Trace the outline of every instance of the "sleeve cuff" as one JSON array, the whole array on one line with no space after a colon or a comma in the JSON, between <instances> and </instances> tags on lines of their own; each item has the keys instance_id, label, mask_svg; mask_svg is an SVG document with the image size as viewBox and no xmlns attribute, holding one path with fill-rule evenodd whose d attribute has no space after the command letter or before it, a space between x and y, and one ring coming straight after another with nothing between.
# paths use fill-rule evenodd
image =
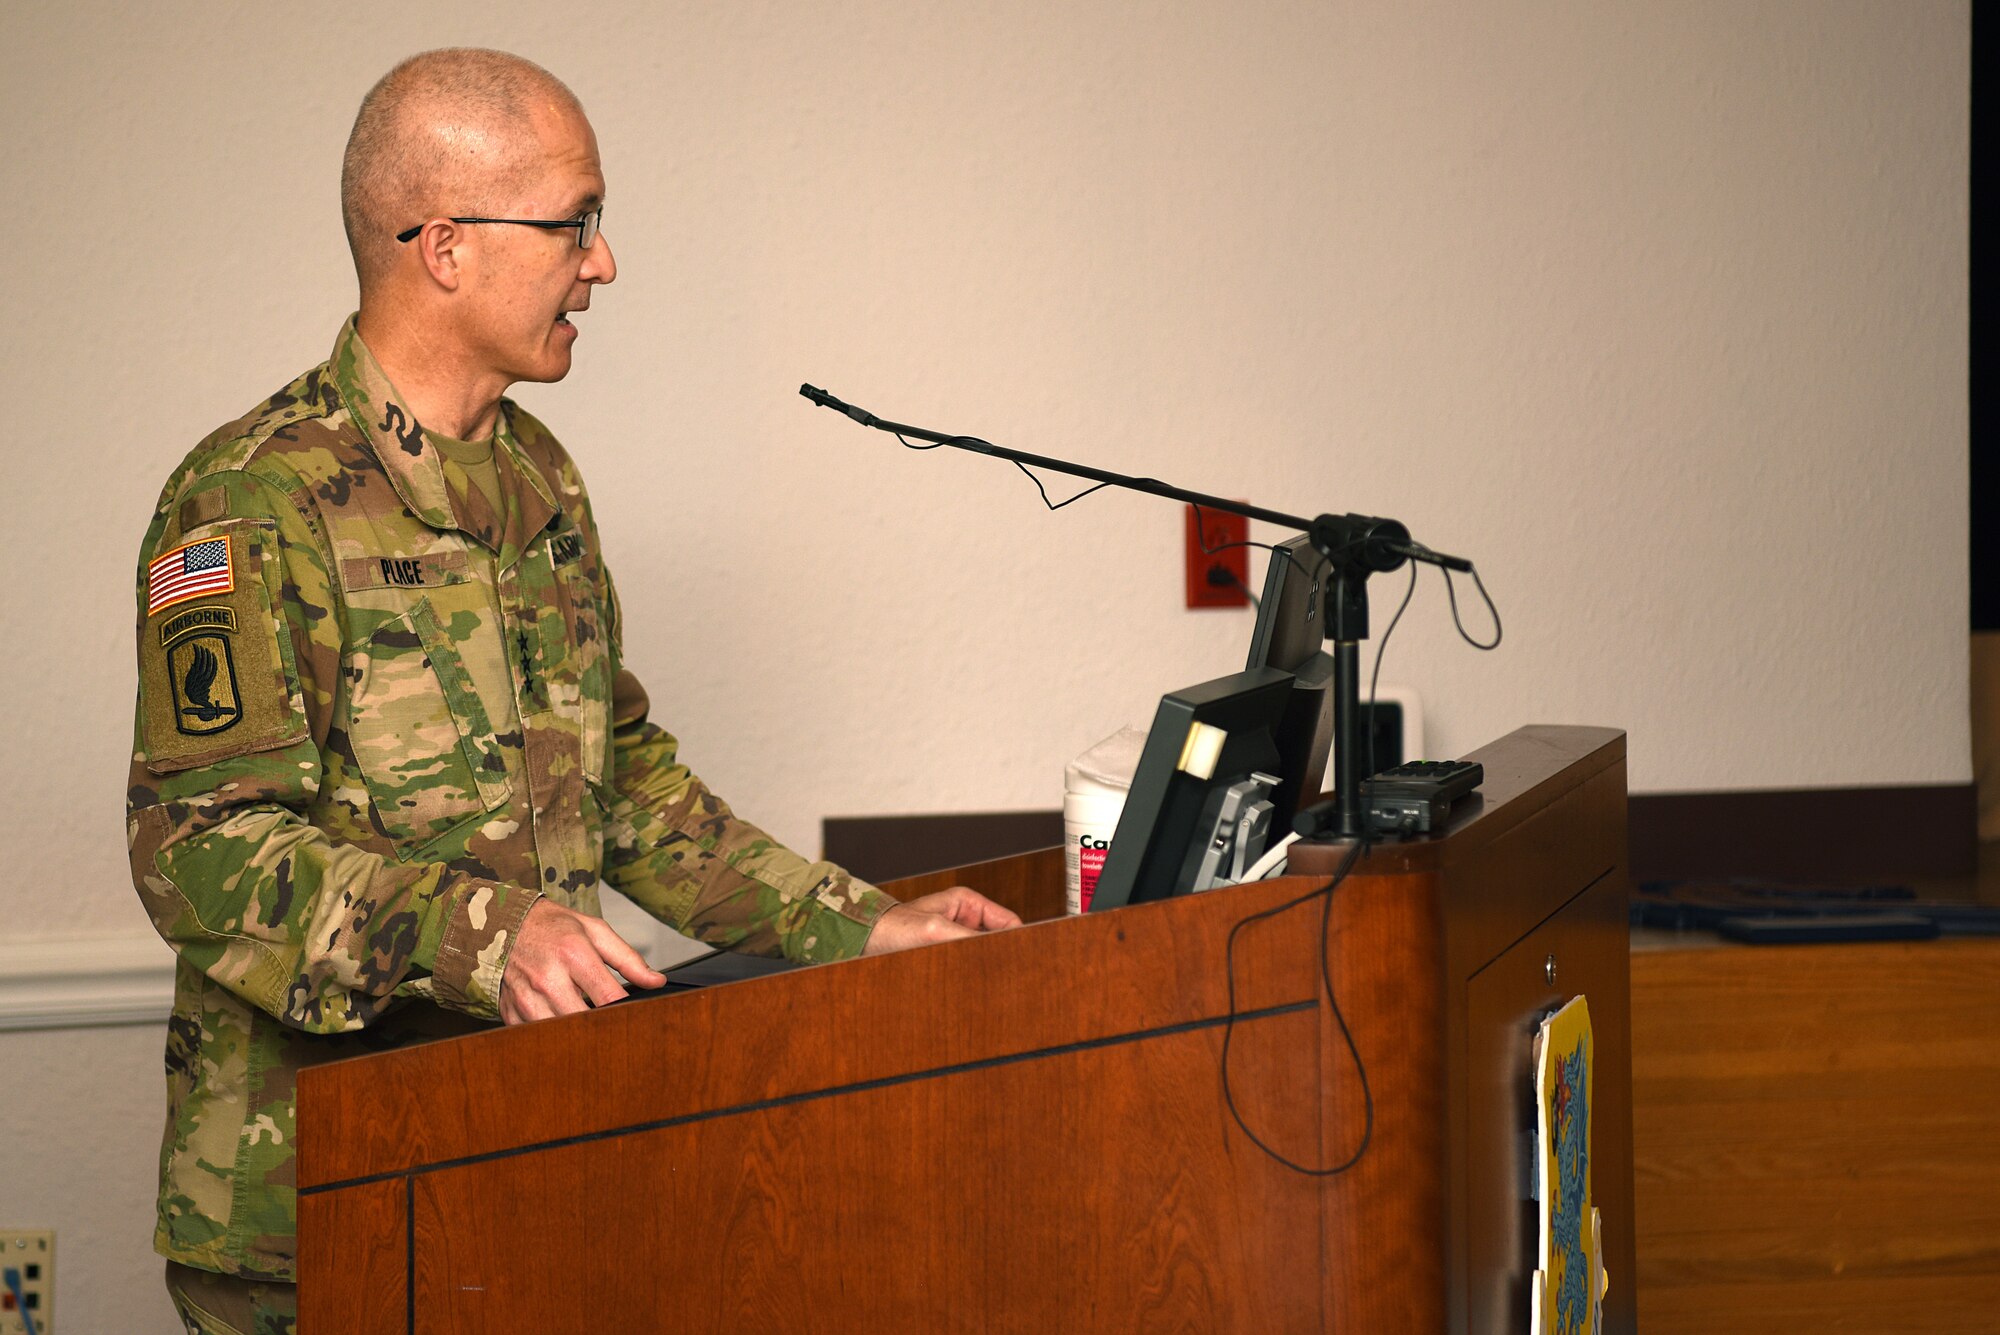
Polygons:
<instances>
[{"instance_id":1,"label":"sleeve cuff","mask_svg":"<svg viewBox=\"0 0 2000 1335\"><path fill-rule=\"evenodd\" d=\"M801 939L798 958L801 962L818 963L853 958L861 954L878 920L898 901L871 885L849 876L841 888L820 892L821 911L815 915L812 929Z\"/></svg>"},{"instance_id":2,"label":"sleeve cuff","mask_svg":"<svg viewBox=\"0 0 2000 1335\"><path fill-rule=\"evenodd\" d=\"M420 966L432 932L438 933L430 962L434 999L441 1005L482 1018L498 1018L501 980L525 916L542 897L539 891L468 877L451 894L449 907L431 915L416 961Z\"/></svg>"}]
</instances>

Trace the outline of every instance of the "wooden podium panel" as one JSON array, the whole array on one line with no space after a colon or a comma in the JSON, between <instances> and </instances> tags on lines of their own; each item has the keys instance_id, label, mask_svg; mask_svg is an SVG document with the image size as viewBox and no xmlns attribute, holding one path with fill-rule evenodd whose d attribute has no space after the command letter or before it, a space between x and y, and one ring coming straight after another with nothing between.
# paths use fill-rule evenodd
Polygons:
<instances>
[{"instance_id":1,"label":"wooden podium panel","mask_svg":"<svg viewBox=\"0 0 2000 1335\"><path fill-rule=\"evenodd\" d=\"M601 1144L578 1144L422 1175L414 1193L419 1308L450 1314L436 1329L472 1333L498 1329L849 1330L864 1310L871 1330L927 1332L1006 1313L1007 1329L1050 1331L1090 1328L1093 1309L1120 1329L1145 1328L1259 1330L1313 1329L1318 1302L1286 1277L1318 1270L1318 1236L1266 1224L1313 1212L1314 1187L1271 1164L1237 1165L1204 1151L1217 1049L1214 1034L1195 1030L1135 1043L1131 1054L1093 1047L791 1103L758 1113L704 1118ZM1250 1084L1312 1041L1315 1017L1307 1011L1253 1023L1239 1037ZM1270 1112L1309 1125L1314 1110L1309 1083L1300 1080ZM548 1235L595 1240L569 1264L551 1267ZM461 1221L523 1216L523 1227L470 1230ZM466 1274L485 1280L478 1293L458 1289ZM603 1325L575 1320L588 1311L615 1318Z\"/></svg>"},{"instance_id":2,"label":"wooden podium panel","mask_svg":"<svg viewBox=\"0 0 2000 1335\"><path fill-rule=\"evenodd\" d=\"M1439 1100L1451 1190L1446 1206L1444 1267L1449 1329L1479 1332L1524 1329L1539 1229L1535 1204L1522 1196L1533 1168L1526 1150L1534 1124L1531 1045L1539 1020L1577 995L1587 998L1595 1041L1592 1159L1593 1197L1605 1223L1609 1291L1603 1308L1606 1331L1636 1329L1636 1263L1633 1216L1628 896L1624 737L1613 730L1531 725L1468 755L1485 769L1481 792L1458 805L1444 837L1382 847L1364 865L1391 874L1437 903ZM1292 857L1292 870L1329 871L1341 850L1333 846Z\"/></svg>"},{"instance_id":3,"label":"wooden podium panel","mask_svg":"<svg viewBox=\"0 0 2000 1335\"><path fill-rule=\"evenodd\" d=\"M1607 730L1561 729L1533 747L1543 768L1598 777L1488 797L1461 862L1446 837L1376 853L1326 901L1323 876L1299 876L603 1009L308 1069L299 1086L301 1328L306 1331L1388 1331L1525 1329L1527 1306L1506 1296L1500 1325L1467 1324L1476 1287L1464 1268L1487 1234L1466 1220L1487 1147L1472 1131L1467 987L1451 980L1456 915L1520 942L1605 877L1584 850L1623 844L1623 737ZM962 875L1036 918L1060 902L1060 854L1042 853ZM1373 1095L1373 1129L1359 1161L1337 1176L1305 1176L1257 1149L1244 1126L1282 1155L1315 1167L1350 1157L1368 1126L1360 1076L1323 987L1321 951ZM1600 1120L1596 1176L1608 1228L1629 1237L1629 1148L1607 1154ZM1626 1174L1624 1223L1606 1178ZM1533 919L1513 922L1499 898L1520 898ZM952 875L891 887L912 895ZM1615 811L1591 798L1616 783Z\"/></svg>"}]
</instances>

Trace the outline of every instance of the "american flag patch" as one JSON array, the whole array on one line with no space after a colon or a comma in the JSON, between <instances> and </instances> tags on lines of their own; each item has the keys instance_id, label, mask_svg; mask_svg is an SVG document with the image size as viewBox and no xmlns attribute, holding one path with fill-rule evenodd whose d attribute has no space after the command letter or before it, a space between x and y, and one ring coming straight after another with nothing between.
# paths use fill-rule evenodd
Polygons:
<instances>
[{"instance_id":1,"label":"american flag patch","mask_svg":"<svg viewBox=\"0 0 2000 1335\"><path fill-rule=\"evenodd\" d=\"M148 616L172 604L208 594L227 593L233 590L233 570L228 539L224 537L188 543L157 558L148 568Z\"/></svg>"}]
</instances>

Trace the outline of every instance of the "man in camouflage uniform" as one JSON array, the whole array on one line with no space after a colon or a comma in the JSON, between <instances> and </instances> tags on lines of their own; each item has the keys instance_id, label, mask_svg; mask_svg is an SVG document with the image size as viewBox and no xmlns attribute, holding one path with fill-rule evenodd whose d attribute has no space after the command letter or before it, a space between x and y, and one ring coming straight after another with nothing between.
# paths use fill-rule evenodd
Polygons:
<instances>
[{"instance_id":1,"label":"man in camouflage uniform","mask_svg":"<svg viewBox=\"0 0 2000 1335\"><path fill-rule=\"evenodd\" d=\"M136 886L158 930L180 955L166 1057L169 1097L156 1247L169 1261L169 1288L190 1331L289 1332L295 1271L294 1094L299 1067L404 1041L577 1011L625 994L617 974L647 986L663 981L598 915L600 877L661 919L710 943L808 963L1011 926L1014 916L964 888L902 906L831 864L806 861L738 818L680 762L622 655L619 608L578 471L545 426L500 394L514 381L557 381L569 370L574 313L617 271L599 224L605 190L593 134L572 94L538 66L494 52L443 51L400 64L365 99L343 165L343 209L361 283L361 311L341 329L330 359L197 446L165 486L146 535L138 575L139 691L127 829Z\"/></svg>"}]
</instances>

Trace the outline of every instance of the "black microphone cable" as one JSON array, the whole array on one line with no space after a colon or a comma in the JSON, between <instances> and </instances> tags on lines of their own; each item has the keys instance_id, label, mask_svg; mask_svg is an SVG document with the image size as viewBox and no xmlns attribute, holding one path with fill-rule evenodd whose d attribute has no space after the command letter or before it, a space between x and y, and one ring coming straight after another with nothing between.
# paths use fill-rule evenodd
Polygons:
<instances>
[{"instance_id":1,"label":"black microphone cable","mask_svg":"<svg viewBox=\"0 0 2000 1335\"><path fill-rule=\"evenodd\" d=\"M1271 908L1244 917L1231 928L1225 947L1227 1009L1220 1066L1222 1096L1232 1119L1248 1140L1267 1156L1287 1169L1307 1176L1330 1177L1346 1171L1360 1161L1373 1139L1374 1103L1364 1062L1337 1000L1330 972L1330 939L1334 895L1372 842L1365 835L1351 846L1331 879L1324 885ZM1234 956L1238 934L1249 925L1278 915L1320 898L1319 972L1327 1003L1352 1060L1363 1098L1364 1115L1361 1133L1353 1151L1338 1163L1313 1167L1299 1162L1272 1147L1248 1125L1235 1100L1230 1078L1230 1055L1237 1014Z\"/></svg>"},{"instance_id":2,"label":"black microphone cable","mask_svg":"<svg viewBox=\"0 0 2000 1335\"><path fill-rule=\"evenodd\" d=\"M1235 1126L1264 1154L1286 1168L1306 1176L1331 1177L1346 1171L1360 1161L1372 1142L1375 1115L1373 1095L1363 1059L1337 999L1330 968L1332 913L1335 895L1373 842L1372 835L1366 831L1350 846L1328 883L1273 907L1247 916L1232 926L1224 948L1227 1008L1220 1068L1223 1099ZM1349 1054L1362 1093L1364 1114L1361 1132L1352 1152L1338 1162L1321 1166L1302 1164L1272 1147L1248 1125L1236 1103L1231 1083L1229 1062L1237 1013L1234 958L1238 934L1248 925L1274 917L1320 898L1319 977L1329 1008ZM1381 664L1389 639L1414 595L1418 571L1413 563L1409 584L1377 647L1369 694L1369 770L1374 772L1374 733L1372 721ZM1475 567L1472 576L1494 622L1493 640L1482 643L1464 629L1454 596L1452 602L1454 623L1461 637L1474 648L1489 651L1498 647L1502 637L1500 616ZM1452 589L1449 570L1444 572L1448 590Z\"/></svg>"}]
</instances>

